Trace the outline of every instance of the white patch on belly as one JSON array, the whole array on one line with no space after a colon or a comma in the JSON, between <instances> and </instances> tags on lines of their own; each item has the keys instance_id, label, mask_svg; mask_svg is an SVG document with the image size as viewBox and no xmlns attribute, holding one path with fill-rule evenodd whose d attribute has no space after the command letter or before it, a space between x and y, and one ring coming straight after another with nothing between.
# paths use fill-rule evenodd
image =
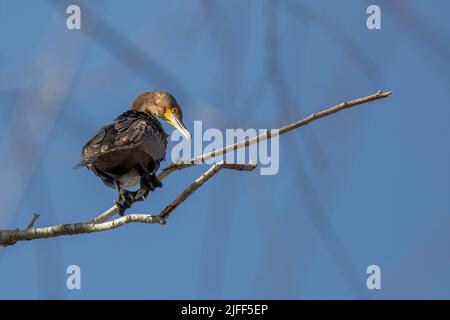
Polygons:
<instances>
[{"instance_id":1,"label":"white patch on belly","mask_svg":"<svg viewBox=\"0 0 450 320\"><path fill-rule=\"evenodd\" d=\"M124 188L132 188L140 184L140 176L137 170L133 169L133 170L128 173L129 174L124 175L119 178L120 185Z\"/></svg>"}]
</instances>

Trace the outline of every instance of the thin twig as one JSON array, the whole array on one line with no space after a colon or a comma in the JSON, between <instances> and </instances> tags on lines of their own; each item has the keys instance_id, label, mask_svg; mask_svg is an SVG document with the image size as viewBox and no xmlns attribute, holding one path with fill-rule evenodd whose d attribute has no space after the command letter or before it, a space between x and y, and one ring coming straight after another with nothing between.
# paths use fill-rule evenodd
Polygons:
<instances>
[{"instance_id":1,"label":"thin twig","mask_svg":"<svg viewBox=\"0 0 450 320\"><path fill-rule=\"evenodd\" d=\"M35 214L34 212L31 220L27 227L27 230L31 229L31 227L32 229L36 221L39 217L40 215L36 213Z\"/></svg>"},{"instance_id":2,"label":"thin twig","mask_svg":"<svg viewBox=\"0 0 450 320\"><path fill-rule=\"evenodd\" d=\"M227 163L224 161L220 162L212 166L203 174L197 179L176 199L163 210L159 215L162 222L166 221L171 213L184 201L194 192L217 173L220 169L227 169L243 171L250 171L256 168L256 164L252 163L246 164L237 164Z\"/></svg>"},{"instance_id":3,"label":"thin twig","mask_svg":"<svg viewBox=\"0 0 450 320\"><path fill-rule=\"evenodd\" d=\"M198 178L188 187L173 201L161 211L159 215L143 214L130 214L107 222L99 223L88 222L84 223L64 224L41 228L28 228L24 230L0 230L0 245L6 246L14 244L19 241L31 240L61 236L67 235L84 234L103 231L112 230L130 223L145 223L150 224L154 223L165 224L171 213L194 192L222 169L227 169L245 171L250 171L256 168L256 164L229 164L223 161L212 166L203 174Z\"/></svg>"},{"instance_id":4,"label":"thin twig","mask_svg":"<svg viewBox=\"0 0 450 320\"><path fill-rule=\"evenodd\" d=\"M226 146L223 148L193 158L181 164L174 163L163 169L159 177L166 177L175 171L180 170L192 165L202 163L210 159L229 152L235 150L255 144L267 139L269 139L274 136L283 134L322 118L343 110L349 108L369 102L385 98L391 95L393 91L382 92L381 90L371 95L347 102L344 102L329 108L287 125L277 129L269 130L260 135Z\"/></svg>"}]
</instances>

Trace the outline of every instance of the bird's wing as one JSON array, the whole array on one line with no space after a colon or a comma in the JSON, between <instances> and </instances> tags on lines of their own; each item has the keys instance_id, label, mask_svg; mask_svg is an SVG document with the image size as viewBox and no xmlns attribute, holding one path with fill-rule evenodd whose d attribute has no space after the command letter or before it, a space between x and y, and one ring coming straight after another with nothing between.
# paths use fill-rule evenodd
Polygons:
<instances>
[{"instance_id":1,"label":"bird's wing","mask_svg":"<svg viewBox=\"0 0 450 320\"><path fill-rule=\"evenodd\" d=\"M158 120L143 113L134 111L127 111L117 118L114 123L99 129L92 139L88 141L82 149L82 159L74 168L79 168L91 164L95 164L102 159L109 159L106 161L116 158L117 161L133 149L138 149L145 152L157 161L164 159L167 145L167 136ZM118 157L115 157L116 153Z\"/></svg>"},{"instance_id":2,"label":"bird's wing","mask_svg":"<svg viewBox=\"0 0 450 320\"><path fill-rule=\"evenodd\" d=\"M147 115L143 113L134 111L127 111L115 120L114 127L117 132L115 143L115 147L124 148L138 148L151 156L154 160L159 161L165 158L167 143L167 136L158 120L155 117Z\"/></svg>"},{"instance_id":3,"label":"bird's wing","mask_svg":"<svg viewBox=\"0 0 450 320\"><path fill-rule=\"evenodd\" d=\"M99 129L96 133L83 147L81 153L82 160L74 167L75 169L80 168L89 164L93 163L99 156L104 154L114 149L114 138L115 134L114 125L110 124Z\"/></svg>"}]
</instances>

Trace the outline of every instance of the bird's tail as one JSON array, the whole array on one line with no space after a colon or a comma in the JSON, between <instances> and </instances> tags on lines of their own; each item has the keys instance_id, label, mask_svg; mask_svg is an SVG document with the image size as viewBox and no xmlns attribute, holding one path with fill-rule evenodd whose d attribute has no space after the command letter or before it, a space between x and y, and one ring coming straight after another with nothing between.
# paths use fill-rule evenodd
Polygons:
<instances>
[{"instance_id":1,"label":"bird's tail","mask_svg":"<svg viewBox=\"0 0 450 320\"><path fill-rule=\"evenodd\" d=\"M73 165L73 169L79 169L83 167L85 167L90 164L90 161L88 160L82 160L79 162L74 166Z\"/></svg>"}]
</instances>

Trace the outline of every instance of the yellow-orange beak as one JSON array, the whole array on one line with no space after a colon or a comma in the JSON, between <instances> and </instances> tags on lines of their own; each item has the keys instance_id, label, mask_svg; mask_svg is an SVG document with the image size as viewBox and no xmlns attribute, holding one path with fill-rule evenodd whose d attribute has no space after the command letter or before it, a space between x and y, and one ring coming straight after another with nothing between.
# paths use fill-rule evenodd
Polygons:
<instances>
[{"instance_id":1,"label":"yellow-orange beak","mask_svg":"<svg viewBox=\"0 0 450 320\"><path fill-rule=\"evenodd\" d=\"M191 139L191 135L189 131L186 128L182 120L176 117L170 110L166 110L164 113L164 117L167 122L177 129L189 140Z\"/></svg>"}]
</instances>

